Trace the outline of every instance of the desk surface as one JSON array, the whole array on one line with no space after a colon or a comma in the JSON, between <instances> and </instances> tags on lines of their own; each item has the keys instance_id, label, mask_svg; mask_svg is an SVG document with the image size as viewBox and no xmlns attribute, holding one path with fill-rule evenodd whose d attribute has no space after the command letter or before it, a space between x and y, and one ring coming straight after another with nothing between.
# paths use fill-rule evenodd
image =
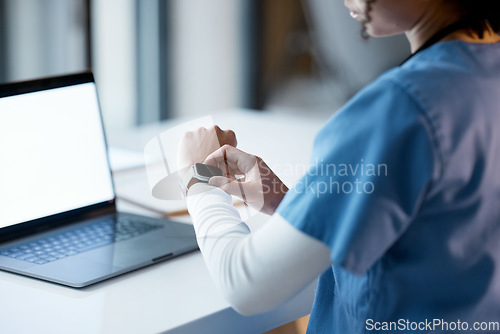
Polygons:
<instances>
[{"instance_id":1,"label":"desk surface","mask_svg":"<svg viewBox=\"0 0 500 334\"><path fill-rule=\"evenodd\" d=\"M0 271L0 294L2 298L0 305L0 333L163 333L260 333L291 321L309 313L314 295L314 283L282 307L270 312L252 317L243 317L230 308L217 289L211 279L199 251L158 264L82 289L74 289ZM239 111L233 111L213 117L222 127L235 129L242 148L260 155L272 165L305 163L308 161L314 135L321 125L319 121L295 118L286 119L280 116ZM164 123L139 129L120 137L109 138L112 145L140 150L151 137L168 127L173 123ZM118 201L119 210L155 215L155 213L129 203ZM114 173L118 189L121 182L127 182L130 187L125 187L125 193L134 189L130 186L132 171ZM248 222L251 228L256 229L267 220L266 216L258 214L253 216ZM142 177L136 177L135 186L143 187L147 185ZM189 223L189 217L179 218ZM121 173L127 177L121 178Z\"/></svg>"}]
</instances>

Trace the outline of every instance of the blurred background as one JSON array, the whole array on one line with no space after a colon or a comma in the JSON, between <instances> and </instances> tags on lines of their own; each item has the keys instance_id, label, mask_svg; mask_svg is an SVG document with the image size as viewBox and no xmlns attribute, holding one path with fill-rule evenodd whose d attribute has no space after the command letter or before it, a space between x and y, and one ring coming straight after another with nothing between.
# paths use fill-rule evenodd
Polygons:
<instances>
[{"instance_id":1,"label":"blurred background","mask_svg":"<svg viewBox=\"0 0 500 334\"><path fill-rule=\"evenodd\" d=\"M0 0L0 83L92 70L95 75L108 137L121 133L128 134L130 128L176 118L191 119L225 110L250 109L258 113L275 113L280 121L289 117L303 117L324 120L331 116L347 99L385 70L396 65L409 54L409 45L402 36L364 41L361 37L361 25L351 18L342 0ZM277 329L273 333L304 333L308 322L306 317Z\"/></svg>"},{"instance_id":2,"label":"blurred background","mask_svg":"<svg viewBox=\"0 0 500 334\"><path fill-rule=\"evenodd\" d=\"M0 0L0 82L15 81L89 70L95 73L107 132L111 132L175 117L193 118L225 109L246 108L262 112L304 115L326 119L353 94L388 68L398 64L409 52L409 46L403 37L362 41L360 24L352 19L341 0Z\"/></svg>"}]
</instances>

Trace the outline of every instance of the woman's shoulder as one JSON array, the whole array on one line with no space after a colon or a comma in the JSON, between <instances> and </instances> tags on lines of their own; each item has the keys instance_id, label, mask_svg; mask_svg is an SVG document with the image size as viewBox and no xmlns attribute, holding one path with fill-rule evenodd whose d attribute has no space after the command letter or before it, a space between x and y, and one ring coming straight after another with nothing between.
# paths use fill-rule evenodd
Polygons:
<instances>
[{"instance_id":1,"label":"woman's shoulder","mask_svg":"<svg viewBox=\"0 0 500 334\"><path fill-rule=\"evenodd\" d=\"M471 110L477 113L491 105L500 105L500 95L497 90L500 85L500 44L475 44L456 41L451 41L437 44L426 50L416 55L403 65L388 71L360 91L352 98L333 116L328 124L332 125L341 123L352 124L362 119L373 125L378 124L397 124L386 120L401 120L412 119L416 122L425 122L436 128L446 121L450 124L467 124L472 116Z\"/></svg>"},{"instance_id":2,"label":"woman's shoulder","mask_svg":"<svg viewBox=\"0 0 500 334\"><path fill-rule=\"evenodd\" d=\"M480 76L494 73L499 74L500 68L500 43L489 44L483 43L471 43L457 40L438 43L418 53L400 66L385 74L389 76L393 76L395 79L415 81L417 79L431 79L435 80L446 79L453 75L465 75Z\"/></svg>"},{"instance_id":3,"label":"woman's shoulder","mask_svg":"<svg viewBox=\"0 0 500 334\"><path fill-rule=\"evenodd\" d=\"M484 82L500 84L500 43L491 44L471 43L459 41L451 41L439 43L416 55L404 64L388 71L379 77L372 85L381 85L390 86L388 82L405 91L421 105L423 109L427 109L437 104L447 101L451 98L456 100L471 94L476 90L482 89Z\"/></svg>"}]
</instances>

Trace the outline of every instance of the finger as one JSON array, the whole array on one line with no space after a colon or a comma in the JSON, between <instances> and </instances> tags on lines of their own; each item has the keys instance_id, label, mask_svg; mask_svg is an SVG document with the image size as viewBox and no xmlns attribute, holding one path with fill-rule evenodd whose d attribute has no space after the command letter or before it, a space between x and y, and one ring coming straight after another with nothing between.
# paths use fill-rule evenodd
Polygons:
<instances>
[{"instance_id":1,"label":"finger","mask_svg":"<svg viewBox=\"0 0 500 334\"><path fill-rule=\"evenodd\" d=\"M238 180L228 178L224 177L217 176L209 178L209 185L215 186L221 189L227 193L231 195L235 196L246 201L245 190L243 190L247 187L247 183L238 181Z\"/></svg>"},{"instance_id":2,"label":"finger","mask_svg":"<svg viewBox=\"0 0 500 334\"><path fill-rule=\"evenodd\" d=\"M218 165L224 163L226 163L235 170L238 169L242 174L246 174L248 172L253 168L257 161L255 156L249 154L229 145L224 145L224 146L212 153L207 158L204 162L205 164Z\"/></svg>"},{"instance_id":3,"label":"finger","mask_svg":"<svg viewBox=\"0 0 500 334\"><path fill-rule=\"evenodd\" d=\"M234 131L230 130L225 130L224 133L224 142L231 146L236 147L237 145L237 140Z\"/></svg>"},{"instance_id":4,"label":"finger","mask_svg":"<svg viewBox=\"0 0 500 334\"><path fill-rule=\"evenodd\" d=\"M214 176L210 178L208 184L212 186L219 187L221 187L233 181L235 181L229 178L221 176Z\"/></svg>"},{"instance_id":5,"label":"finger","mask_svg":"<svg viewBox=\"0 0 500 334\"><path fill-rule=\"evenodd\" d=\"M235 133L231 130L223 130L218 126L214 126L213 129L215 132L219 141L219 145L220 147L227 144L232 146L235 147L237 146L237 142Z\"/></svg>"},{"instance_id":6,"label":"finger","mask_svg":"<svg viewBox=\"0 0 500 334\"><path fill-rule=\"evenodd\" d=\"M235 148L234 147L226 145L223 146L212 153L207 157L203 163L206 164L211 165L226 166L226 165L233 169L237 169L237 161L233 159L228 160L228 152ZM229 156L233 157L232 153Z\"/></svg>"},{"instance_id":7,"label":"finger","mask_svg":"<svg viewBox=\"0 0 500 334\"><path fill-rule=\"evenodd\" d=\"M239 174L240 175L245 173L240 170L236 161L228 160L227 157L226 150L218 150L208 157L204 162L204 164L217 166L221 169L226 177L233 175Z\"/></svg>"}]
</instances>

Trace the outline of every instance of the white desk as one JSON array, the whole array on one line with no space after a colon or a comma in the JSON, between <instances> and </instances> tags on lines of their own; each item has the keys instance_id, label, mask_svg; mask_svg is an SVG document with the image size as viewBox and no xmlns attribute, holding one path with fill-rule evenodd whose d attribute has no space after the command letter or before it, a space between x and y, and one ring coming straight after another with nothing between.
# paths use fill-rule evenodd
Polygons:
<instances>
[{"instance_id":1,"label":"white desk","mask_svg":"<svg viewBox=\"0 0 500 334\"><path fill-rule=\"evenodd\" d=\"M260 333L294 320L309 313L313 299L315 284L311 285L287 304L274 311L253 317L244 317L236 313L221 296L210 277L199 252L189 254L82 289L74 289L0 271L0 333L7 333L115 333ZM235 130L242 148L260 155L272 165L280 163L307 163L314 135L321 125L319 121L300 119L286 120L275 115L249 113L240 111L214 117L223 128L229 127ZM109 138L112 145L142 150L145 143L154 135L165 129L168 125L163 124L143 128L126 135ZM127 203L119 202L119 209L150 214L155 214ZM265 222L267 216L259 215L253 217L249 223L253 229ZM131 171L116 174L117 187L123 179L130 183ZM136 181L138 187L148 186L140 176Z\"/></svg>"}]
</instances>

